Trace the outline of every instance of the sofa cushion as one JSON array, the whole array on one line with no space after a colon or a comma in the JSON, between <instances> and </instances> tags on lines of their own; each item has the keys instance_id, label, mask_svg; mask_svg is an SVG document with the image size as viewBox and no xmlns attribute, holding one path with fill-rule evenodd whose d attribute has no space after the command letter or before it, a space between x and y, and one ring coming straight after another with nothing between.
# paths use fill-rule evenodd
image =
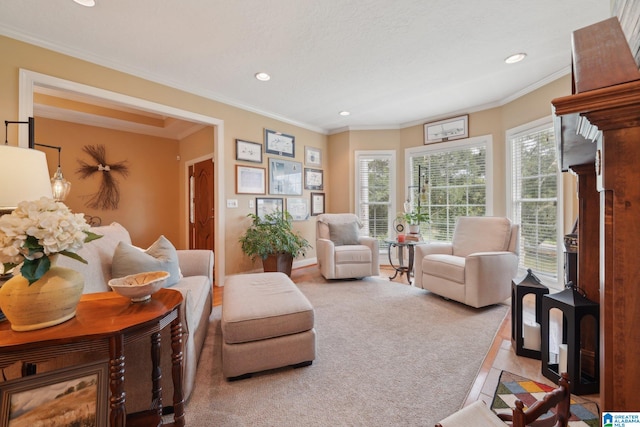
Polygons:
<instances>
[{"instance_id":1,"label":"sofa cushion","mask_svg":"<svg viewBox=\"0 0 640 427\"><path fill-rule=\"evenodd\" d=\"M349 245L359 245L359 239L358 226L356 222L352 222L350 223L329 223L330 239L336 246Z\"/></svg>"},{"instance_id":2,"label":"sofa cushion","mask_svg":"<svg viewBox=\"0 0 640 427\"><path fill-rule=\"evenodd\" d=\"M465 258L456 256L440 254L431 254L424 257L422 261L422 271L426 274L454 281L463 284L465 283Z\"/></svg>"},{"instance_id":3,"label":"sofa cushion","mask_svg":"<svg viewBox=\"0 0 640 427\"><path fill-rule=\"evenodd\" d=\"M180 279L180 274L177 253L175 248L166 237L160 236L148 249L142 250L130 244L120 242L116 248L113 256L112 267L112 276L116 278L147 271L166 271L170 273L170 277L166 281L165 287L175 285Z\"/></svg>"},{"instance_id":4,"label":"sofa cushion","mask_svg":"<svg viewBox=\"0 0 640 427\"><path fill-rule=\"evenodd\" d=\"M500 217L459 217L456 225L452 242L453 244L453 254L457 256L464 257L477 252L487 252L504 251L508 250L511 234L511 222L508 218Z\"/></svg>"}]
</instances>

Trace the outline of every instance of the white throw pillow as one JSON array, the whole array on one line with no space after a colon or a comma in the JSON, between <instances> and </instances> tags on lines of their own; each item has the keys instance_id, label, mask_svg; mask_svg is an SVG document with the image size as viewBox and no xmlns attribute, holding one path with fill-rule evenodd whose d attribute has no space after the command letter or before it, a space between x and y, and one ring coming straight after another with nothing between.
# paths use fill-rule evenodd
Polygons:
<instances>
[{"instance_id":1,"label":"white throw pillow","mask_svg":"<svg viewBox=\"0 0 640 427\"><path fill-rule=\"evenodd\" d=\"M164 236L160 236L150 247L145 250L123 242L119 243L115 250L112 262L112 277L118 278L137 273L153 271L166 271L170 273L170 277L167 280L165 287L171 286L177 283L180 279L180 273L176 249L168 239Z\"/></svg>"}]
</instances>

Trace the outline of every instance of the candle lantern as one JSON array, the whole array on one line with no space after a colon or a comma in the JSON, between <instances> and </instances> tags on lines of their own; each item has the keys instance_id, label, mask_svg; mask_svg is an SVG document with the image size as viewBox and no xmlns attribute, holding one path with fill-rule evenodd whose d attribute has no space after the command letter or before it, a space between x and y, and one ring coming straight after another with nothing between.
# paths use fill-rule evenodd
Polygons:
<instances>
[{"instance_id":1,"label":"candle lantern","mask_svg":"<svg viewBox=\"0 0 640 427\"><path fill-rule=\"evenodd\" d=\"M542 307L542 297L549 293L549 289L528 268L526 277L519 283L512 282L512 294L511 298L512 308L512 331L511 335L512 343L517 355L537 359L541 359L541 331ZM533 309L524 301L524 297L531 294L535 297L535 306Z\"/></svg>"},{"instance_id":2,"label":"candle lantern","mask_svg":"<svg viewBox=\"0 0 640 427\"><path fill-rule=\"evenodd\" d=\"M599 304L587 299L585 295L581 294L576 287L571 286L560 292L544 296L542 306L543 314L541 327L543 339L541 348L542 356L542 374L547 378L555 382L559 380L561 373L568 372L571 392L577 395L599 393ZM559 344L557 353L550 351L549 337L551 318L550 313L552 309L558 309L562 314L562 337L558 337Z\"/></svg>"}]
</instances>

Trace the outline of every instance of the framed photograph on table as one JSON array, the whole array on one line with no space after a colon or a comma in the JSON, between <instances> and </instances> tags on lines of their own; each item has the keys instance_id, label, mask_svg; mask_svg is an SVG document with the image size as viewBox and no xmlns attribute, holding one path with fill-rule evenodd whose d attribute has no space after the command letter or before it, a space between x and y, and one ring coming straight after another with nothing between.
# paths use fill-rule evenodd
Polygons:
<instances>
[{"instance_id":1,"label":"framed photograph on table","mask_svg":"<svg viewBox=\"0 0 640 427\"><path fill-rule=\"evenodd\" d=\"M263 160L262 155L262 144L236 139L236 160L246 161L251 162L258 163L262 163Z\"/></svg>"},{"instance_id":2,"label":"framed photograph on table","mask_svg":"<svg viewBox=\"0 0 640 427\"><path fill-rule=\"evenodd\" d=\"M283 198L256 198L256 214L260 219L264 219L265 216L272 214L276 212L284 213L284 205Z\"/></svg>"},{"instance_id":3,"label":"framed photograph on table","mask_svg":"<svg viewBox=\"0 0 640 427\"><path fill-rule=\"evenodd\" d=\"M311 199L310 197L311 205L311 215L314 216L324 213L325 209L325 193L311 193Z\"/></svg>"},{"instance_id":4,"label":"framed photograph on table","mask_svg":"<svg viewBox=\"0 0 640 427\"><path fill-rule=\"evenodd\" d=\"M441 142L458 139L468 138L468 115L465 115L457 117L424 124L424 144L427 144Z\"/></svg>"},{"instance_id":5,"label":"framed photograph on table","mask_svg":"<svg viewBox=\"0 0 640 427\"><path fill-rule=\"evenodd\" d=\"M287 198L286 203L286 207L287 211L291 214L294 221L301 221L308 220L310 216L309 207L309 200L305 198Z\"/></svg>"},{"instance_id":6,"label":"framed photograph on table","mask_svg":"<svg viewBox=\"0 0 640 427\"><path fill-rule=\"evenodd\" d=\"M323 171L319 169L305 168L304 171L304 188L310 190L323 190Z\"/></svg>"},{"instance_id":7,"label":"framed photograph on table","mask_svg":"<svg viewBox=\"0 0 640 427\"><path fill-rule=\"evenodd\" d=\"M301 162L270 158L269 161L269 193L275 195L302 195L302 166Z\"/></svg>"},{"instance_id":8,"label":"framed photograph on table","mask_svg":"<svg viewBox=\"0 0 640 427\"><path fill-rule=\"evenodd\" d=\"M5 426L22 424L21 420L29 420L30 425L88 425L102 427L107 427L109 398L108 389L109 380L108 371L108 361L99 362L58 370L21 378L0 383L0 425Z\"/></svg>"},{"instance_id":9,"label":"framed photograph on table","mask_svg":"<svg viewBox=\"0 0 640 427\"><path fill-rule=\"evenodd\" d=\"M314 147L305 146L305 165L315 167L322 167L322 153L321 149Z\"/></svg>"},{"instance_id":10,"label":"framed photograph on table","mask_svg":"<svg viewBox=\"0 0 640 427\"><path fill-rule=\"evenodd\" d=\"M236 194L265 194L266 190L266 172L265 168L236 165Z\"/></svg>"},{"instance_id":11,"label":"framed photograph on table","mask_svg":"<svg viewBox=\"0 0 640 427\"><path fill-rule=\"evenodd\" d=\"M288 157L295 157L295 136L285 134L271 130L265 128L265 153L275 154Z\"/></svg>"}]
</instances>

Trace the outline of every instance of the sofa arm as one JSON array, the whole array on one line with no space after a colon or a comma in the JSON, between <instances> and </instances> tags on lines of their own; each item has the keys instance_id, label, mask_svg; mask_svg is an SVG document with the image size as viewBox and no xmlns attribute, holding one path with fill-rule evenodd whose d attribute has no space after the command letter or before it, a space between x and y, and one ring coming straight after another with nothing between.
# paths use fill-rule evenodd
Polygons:
<instances>
[{"instance_id":1,"label":"sofa arm","mask_svg":"<svg viewBox=\"0 0 640 427\"><path fill-rule=\"evenodd\" d=\"M414 249L414 286L421 288L424 288L422 281L423 272L422 267L422 261L425 256L432 254L440 254L453 255L453 246L451 242L431 242L422 244L416 245Z\"/></svg>"},{"instance_id":2,"label":"sofa arm","mask_svg":"<svg viewBox=\"0 0 640 427\"><path fill-rule=\"evenodd\" d=\"M191 250L177 250L178 259L181 272L185 277L192 276L205 276L209 278L210 283L213 283L214 253L210 250L195 249Z\"/></svg>"},{"instance_id":3,"label":"sofa arm","mask_svg":"<svg viewBox=\"0 0 640 427\"><path fill-rule=\"evenodd\" d=\"M486 301L502 301L507 299L511 294L511 282L517 273L518 263L518 257L515 253L506 251L500 252L482 252L471 254L466 257L465 268L466 285L465 296L466 304L476 307L481 307L487 305Z\"/></svg>"},{"instance_id":4,"label":"sofa arm","mask_svg":"<svg viewBox=\"0 0 640 427\"><path fill-rule=\"evenodd\" d=\"M374 277L380 274L379 265L379 244L377 239L372 237L362 236L358 238L360 244L369 247L372 253L372 266L371 273Z\"/></svg>"}]
</instances>

